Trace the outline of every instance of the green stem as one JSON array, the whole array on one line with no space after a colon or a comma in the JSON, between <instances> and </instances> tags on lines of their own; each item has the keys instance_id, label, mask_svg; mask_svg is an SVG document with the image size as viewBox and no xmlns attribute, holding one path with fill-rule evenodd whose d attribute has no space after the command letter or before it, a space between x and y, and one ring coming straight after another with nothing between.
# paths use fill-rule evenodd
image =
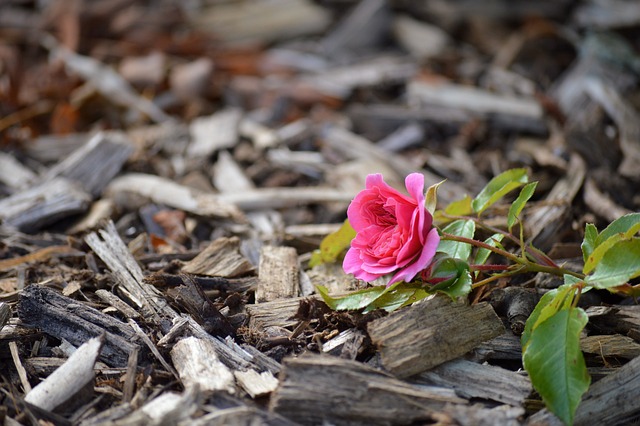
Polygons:
<instances>
[{"instance_id":1,"label":"green stem","mask_svg":"<svg viewBox=\"0 0 640 426\"><path fill-rule=\"evenodd\" d=\"M577 273L564 268L538 264L539 263L534 263L525 258L514 255L514 254L480 241L443 232L440 237L444 240L447 240L460 242L470 244L474 246L486 249L491 251L510 260L516 264L524 266L516 271L520 272L542 272L562 277L566 274L573 276L580 279L584 279L585 275L583 274ZM489 278L492 278L503 274L499 274ZM508 274L513 275L513 271Z\"/></svg>"},{"instance_id":2,"label":"green stem","mask_svg":"<svg viewBox=\"0 0 640 426\"><path fill-rule=\"evenodd\" d=\"M443 232L441 234L441 239L460 242L469 244L473 246L484 248L509 259L518 264L524 264L525 260L511 253L496 247L490 245L481 241L476 240L447 233Z\"/></svg>"},{"instance_id":3,"label":"green stem","mask_svg":"<svg viewBox=\"0 0 640 426\"><path fill-rule=\"evenodd\" d=\"M469 220L475 223L477 227L482 228L495 234L500 234L507 238L520 247L524 257L527 253L533 258L532 252L536 248L531 249L524 244L524 240L522 237L523 229L522 225L520 226L521 238L519 239L511 233L495 227L488 225L476 217L469 216L465 216L447 215L446 213L442 213L444 217L454 220Z\"/></svg>"},{"instance_id":4,"label":"green stem","mask_svg":"<svg viewBox=\"0 0 640 426\"><path fill-rule=\"evenodd\" d=\"M503 278L509 277L521 272L525 266L520 266L519 268L503 273L493 275L489 277L472 284L471 288L474 289L480 287L497 280Z\"/></svg>"}]
</instances>

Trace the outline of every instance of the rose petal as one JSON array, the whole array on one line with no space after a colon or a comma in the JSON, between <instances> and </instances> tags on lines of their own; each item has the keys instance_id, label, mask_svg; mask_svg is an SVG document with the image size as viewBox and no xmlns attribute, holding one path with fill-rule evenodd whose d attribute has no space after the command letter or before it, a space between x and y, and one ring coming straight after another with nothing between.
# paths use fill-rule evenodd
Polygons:
<instances>
[{"instance_id":1,"label":"rose petal","mask_svg":"<svg viewBox=\"0 0 640 426\"><path fill-rule=\"evenodd\" d=\"M391 279L387 285L388 286L400 281L410 282L417 274L417 273L426 268L435 255L440 239L437 229L433 228L427 235L426 242L417 261L396 273Z\"/></svg>"}]
</instances>

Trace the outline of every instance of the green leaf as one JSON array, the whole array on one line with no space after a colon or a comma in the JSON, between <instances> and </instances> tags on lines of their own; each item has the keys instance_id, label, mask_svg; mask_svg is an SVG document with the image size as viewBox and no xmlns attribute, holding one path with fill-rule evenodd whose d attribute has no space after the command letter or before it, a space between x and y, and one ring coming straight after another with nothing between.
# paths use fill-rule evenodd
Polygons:
<instances>
[{"instance_id":1,"label":"green leaf","mask_svg":"<svg viewBox=\"0 0 640 426\"><path fill-rule=\"evenodd\" d=\"M472 279L470 271L467 269L460 274L454 281L450 283L446 286L443 286L442 283L435 286L431 288L429 292L431 293L435 291L445 294L455 300L460 297L465 297L471 292L472 286Z\"/></svg>"},{"instance_id":2,"label":"green leaf","mask_svg":"<svg viewBox=\"0 0 640 426\"><path fill-rule=\"evenodd\" d=\"M583 268L583 274L589 274L602 260L602 259L608 250L620 241L624 239L624 234L619 233L614 235L595 247L594 249L585 261Z\"/></svg>"},{"instance_id":3,"label":"green leaf","mask_svg":"<svg viewBox=\"0 0 640 426\"><path fill-rule=\"evenodd\" d=\"M467 215L473 213L472 203L472 199L469 195L465 195L465 197L459 200L450 203L444 210L445 213L452 216L462 216Z\"/></svg>"},{"instance_id":4,"label":"green leaf","mask_svg":"<svg viewBox=\"0 0 640 426\"><path fill-rule=\"evenodd\" d=\"M448 254L450 257L465 260L469 258L472 248L471 244L443 239L439 244L437 251L439 252ZM453 235L472 239L475 233L475 223L470 220L456 220L442 229L442 233L448 233Z\"/></svg>"},{"instance_id":5,"label":"green leaf","mask_svg":"<svg viewBox=\"0 0 640 426\"><path fill-rule=\"evenodd\" d=\"M436 184L430 186L427 190L425 196L425 208L433 215L436 209L437 205L437 191L440 185L446 181L444 180Z\"/></svg>"},{"instance_id":6,"label":"green leaf","mask_svg":"<svg viewBox=\"0 0 640 426\"><path fill-rule=\"evenodd\" d=\"M488 259L491 253L490 249L483 248L479 248L476 253L473 264L478 265L483 265ZM503 239L505 235L497 233L484 240L484 243L489 245L493 247L497 247Z\"/></svg>"},{"instance_id":7,"label":"green leaf","mask_svg":"<svg viewBox=\"0 0 640 426\"><path fill-rule=\"evenodd\" d=\"M438 253L430 269L431 273L427 280L427 282L436 283L432 285L426 290L430 293L439 292L449 295L452 299L467 296L471 290L472 280L468 263L460 259L452 258L442 253Z\"/></svg>"},{"instance_id":8,"label":"green leaf","mask_svg":"<svg viewBox=\"0 0 640 426\"><path fill-rule=\"evenodd\" d=\"M580 347L580 333L588 321L586 313L581 308L569 308L560 310L543 322L533 330L526 349L523 354L523 364L529 375L533 386L542 397L548 409L568 425L572 424L575 412L584 393L589 387L590 379Z\"/></svg>"},{"instance_id":9,"label":"green leaf","mask_svg":"<svg viewBox=\"0 0 640 426\"><path fill-rule=\"evenodd\" d=\"M308 265L312 267L322 264L335 262L342 253L349 248L352 240L356 234L355 230L351 226L347 218L342 225L337 231L330 234L325 237L320 244L319 249L314 251Z\"/></svg>"},{"instance_id":10,"label":"green leaf","mask_svg":"<svg viewBox=\"0 0 640 426\"><path fill-rule=\"evenodd\" d=\"M570 306L574 297L568 297L569 293L577 291L572 284L566 283L557 288L550 291L544 294L526 321L525 328L521 337L521 345L524 351L526 349L533 331L543 322L552 316L564 307ZM565 281L567 276L565 274Z\"/></svg>"},{"instance_id":11,"label":"green leaf","mask_svg":"<svg viewBox=\"0 0 640 426\"><path fill-rule=\"evenodd\" d=\"M396 288L399 283L396 283L390 287L382 286L369 287L346 295L336 297L330 296L326 287L320 285L316 285L316 289L328 306L334 310L355 310L364 308L387 292Z\"/></svg>"},{"instance_id":12,"label":"green leaf","mask_svg":"<svg viewBox=\"0 0 640 426\"><path fill-rule=\"evenodd\" d=\"M429 295L426 291L411 284L401 283L396 288L385 293L368 305L366 307L363 313L367 313L376 309L382 309L388 312L390 312L399 308L415 302Z\"/></svg>"},{"instance_id":13,"label":"green leaf","mask_svg":"<svg viewBox=\"0 0 640 426\"><path fill-rule=\"evenodd\" d=\"M524 186L516 199L512 204L509 210L507 218L507 222L508 228L510 232L517 219L528 201L533 195L537 185L537 182L531 182Z\"/></svg>"},{"instance_id":14,"label":"green leaf","mask_svg":"<svg viewBox=\"0 0 640 426\"><path fill-rule=\"evenodd\" d=\"M341 296L335 297L329 295L326 287L318 285L316 287L317 291L329 307L334 310L358 310L364 308L364 313L372 311L376 309L383 309L389 312L401 307L419 300L430 295L426 291L416 284L400 282L388 287L382 286L377 286L371 287Z\"/></svg>"},{"instance_id":15,"label":"green leaf","mask_svg":"<svg viewBox=\"0 0 640 426\"><path fill-rule=\"evenodd\" d=\"M527 171L523 168L511 169L504 172L493 178L489 182L475 198L471 203L474 212L480 214L489 207L511 191L527 183L528 181Z\"/></svg>"},{"instance_id":16,"label":"green leaf","mask_svg":"<svg viewBox=\"0 0 640 426\"><path fill-rule=\"evenodd\" d=\"M588 222L585 227L585 235L581 247L583 254L583 259L585 263L590 255L592 254L597 244L596 242L598 237L598 231L594 224Z\"/></svg>"},{"instance_id":17,"label":"green leaf","mask_svg":"<svg viewBox=\"0 0 640 426\"><path fill-rule=\"evenodd\" d=\"M640 238L630 238L628 239L620 240L607 250L596 265L592 274L587 276L585 280L586 283L596 288L603 289L614 287L625 284L631 279L640 276Z\"/></svg>"},{"instance_id":18,"label":"green leaf","mask_svg":"<svg viewBox=\"0 0 640 426\"><path fill-rule=\"evenodd\" d=\"M622 216L611 223L598 236L594 246L598 246L616 234L622 233L627 237L633 237L640 229L640 213L633 213Z\"/></svg>"}]
</instances>

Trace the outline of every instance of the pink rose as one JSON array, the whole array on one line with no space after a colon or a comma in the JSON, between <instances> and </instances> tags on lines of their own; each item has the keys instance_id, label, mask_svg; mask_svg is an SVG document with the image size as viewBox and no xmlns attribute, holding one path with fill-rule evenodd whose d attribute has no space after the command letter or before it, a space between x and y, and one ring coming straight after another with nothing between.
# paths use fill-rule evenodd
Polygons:
<instances>
[{"instance_id":1,"label":"pink rose","mask_svg":"<svg viewBox=\"0 0 640 426\"><path fill-rule=\"evenodd\" d=\"M405 183L409 196L404 195L385 183L381 174L369 174L366 179L366 189L357 194L348 209L348 220L357 233L352 241L343 263L345 272L354 274L356 278L369 282L389 273L395 272L387 285L402 281L408 282L429 265L436 252L440 239L436 229L432 227L432 217L425 207L424 176L418 173L413 173L406 177Z\"/></svg>"}]
</instances>

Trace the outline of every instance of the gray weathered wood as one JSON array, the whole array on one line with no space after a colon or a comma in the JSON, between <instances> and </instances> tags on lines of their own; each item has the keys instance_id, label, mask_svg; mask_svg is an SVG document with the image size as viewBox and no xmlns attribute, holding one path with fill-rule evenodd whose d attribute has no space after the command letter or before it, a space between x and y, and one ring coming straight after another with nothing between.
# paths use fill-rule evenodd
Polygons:
<instances>
[{"instance_id":1,"label":"gray weathered wood","mask_svg":"<svg viewBox=\"0 0 640 426\"><path fill-rule=\"evenodd\" d=\"M104 341L103 337L97 337L89 340L78 348L68 359L66 362L42 382L32 389L25 397L25 401L44 409L48 410L52 410L59 406L73 397L95 378L94 371L94 367Z\"/></svg>"},{"instance_id":2,"label":"gray weathered wood","mask_svg":"<svg viewBox=\"0 0 640 426\"><path fill-rule=\"evenodd\" d=\"M0 200L0 219L5 226L16 228L22 231L31 232L66 217L83 212L88 208L92 197L77 184L64 178L57 178L34 186L25 191L19 192Z\"/></svg>"},{"instance_id":3,"label":"gray weathered wood","mask_svg":"<svg viewBox=\"0 0 640 426\"><path fill-rule=\"evenodd\" d=\"M169 321L179 316L168 304L161 293L153 286L143 282L144 276L141 269L118 234L114 224L110 221L103 230L86 235L85 240L97 256L101 258L112 272L116 280L133 304L139 308L145 320L151 323L160 324L162 318Z\"/></svg>"},{"instance_id":4,"label":"gray weathered wood","mask_svg":"<svg viewBox=\"0 0 640 426\"><path fill-rule=\"evenodd\" d=\"M290 247L264 246L261 251L258 275L259 276L258 287L256 291L256 301L259 303L295 297L299 294L299 266L296 249Z\"/></svg>"},{"instance_id":5,"label":"gray weathered wood","mask_svg":"<svg viewBox=\"0 0 640 426\"><path fill-rule=\"evenodd\" d=\"M283 417L271 412L263 411L253 407L245 406L238 406L229 408L217 409L199 418L188 421L188 426L247 426L251 425L280 426L297 426L298 424L290 421ZM187 426L187 422L179 424L181 426Z\"/></svg>"},{"instance_id":6,"label":"gray weathered wood","mask_svg":"<svg viewBox=\"0 0 640 426\"><path fill-rule=\"evenodd\" d=\"M79 303L52 290L38 285L30 285L23 290L18 308L18 313L23 325L27 327L38 328L44 332L59 339L65 339L75 346L79 346L91 338L99 336L104 333L104 344L99 358L109 365L121 367L127 365L128 355L137 344L138 340L134 333L128 325L95 309Z\"/></svg>"},{"instance_id":7,"label":"gray weathered wood","mask_svg":"<svg viewBox=\"0 0 640 426\"><path fill-rule=\"evenodd\" d=\"M553 243L557 242L569 219L570 209L573 200L582 186L586 173L586 165L583 159L577 154L572 154L566 174L566 175L556 183L545 199L544 204L531 209L531 213L527 217L525 223L530 224L530 238L535 246L543 250L550 248Z\"/></svg>"},{"instance_id":8,"label":"gray weathered wood","mask_svg":"<svg viewBox=\"0 0 640 426\"><path fill-rule=\"evenodd\" d=\"M175 425L182 421L189 423L191 422L190 416L200 407L200 394L197 387L191 387L186 389L181 395L174 392L165 392L145 403L142 407L124 417L106 423L113 426L132 426L155 425Z\"/></svg>"},{"instance_id":9,"label":"gray weathered wood","mask_svg":"<svg viewBox=\"0 0 640 426\"><path fill-rule=\"evenodd\" d=\"M22 164L12 156L4 152L0 152L0 183L1 183L14 190L21 190L28 187L37 180L37 176L33 171Z\"/></svg>"},{"instance_id":10,"label":"gray weathered wood","mask_svg":"<svg viewBox=\"0 0 640 426\"><path fill-rule=\"evenodd\" d=\"M591 324L604 334L616 332L633 338L640 343L640 306L636 305L629 306L613 306L609 307L601 306L596 306L590 307L586 310Z\"/></svg>"},{"instance_id":11,"label":"gray weathered wood","mask_svg":"<svg viewBox=\"0 0 640 426\"><path fill-rule=\"evenodd\" d=\"M220 195L202 191L179 184L171 180L154 175L138 173L131 173L115 178L106 189L107 194L122 203L138 204L141 196L156 203L182 210L206 217L227 218L242 221L242 214L232 201L221 199Z\"/></svg>"},{"instance_id":12,"label":"gray weathered wood","mask_svg":"<svg viewBox=\"0 0 640 426\"><path fill-rule=\"evenodd\" d=\"M521 117L534 120L543 120L543 110L540 104L533 98L517 97L498 94L469 86L465 86L447 83L434 83L417 80L409 83L407 89L409 98L417 102L441 106L459 108L484 116L488 114L500 114Z\"/></svg>"},{"instance_id":13,"label":"gray weathered wood","mask_svg":"<svg viewBox=\"0 0 640 426\"><path fill-rule=\"evenodd\" d=\"M123 132L99 132L90 138L88 142L46 172L43 177L44 180L50 180L56 177L64 177L78 183L83 189L94 197L99 196L110 181L120 170L134 150L131 142Z\"/></svg>"},{"instance_id":14,"label":"gray weathered wood","mask_svg":"<svg viewBox=\"0 0 640 426\"><path fill-rule=\"evenodd\" d=\"M505 405L501 405L491 408L487 408L479 404L468 406L458 405L449 407L442 417L449 416L451 424L455 424L461 426L521 426L521 420L525 413L524 408ZM442 424L447 424L443 417L441 419Z\"/></svg>"},{"instance_id":15,"label":"gray weathered wood","mask_svg":"<svg viewBox=\"0 0 640 426\"><path fill-rule=\"evenodd\" d=\"M482 343L504 333L504 327L491 306L485 303L470 306L457 302L452 302L447 296L436 296L419 302L408 308L397 311L386 317L375 320L368 324L368 331L373 343L379 347L383 366L398 377L406 377L425 371L442 363L459 357Z\"/></svg>"},{"instance_id":16,"label":"gray weathered wood","mask_svg":"<svg viewBox=\"0 0 640 426\"><path fill-rule=\"evenodd\" d=\"M330 356L309 355L298 358L288 358L284 362L280 385L270 399L270 409L300 424L319 424L352 425L357 424L380 425L409 424L413 422L429 420L434 411L443 409L446 404L465 403L450 390L435 388L419 388L394 378L361 363Z\"/></svg>"},{"instance_id":17,"label":"gray weathered wood","mask_svg":"<svg viewBox=\"0 0 640 426\"><path fill-rule=\"evenodd\" d=\"M487 399L514 406L521 406L532 391L532 387L528 377L500 367L477 363L463 359L457 359L440 365L431 370L422 373L410 379L410 383L440 386L454 389L459 396L466 398L478 398Z\"/></svg>"},{"instance_id":18,"label":"gray weathered wood","mask_svg":"<svg viewBox=\"0 0 640 426\"><path fill-rule=\"evenodd\" d=\"M116 295L104 289L99 289L95 291L96 296L97 296L103 301L116 309L126 317L135 319L140 317L140 314Z\"/></svg>"},{"instance_id":19,"label":"gray weathered wood","mask_svg":"<svg viewBox=\"0 0 640 426\"><path fill-rule=\"evenodd\" d=\"M322 352L338 356L347 359L355 359L359 352L364 342L365 336L362 331L355 329L347 329L342 332L322 345Z\"/></svg>"},{"instance_id":20,"label":"gray weathered wood","mask_svg":"<svg viewBox=\"0 0 640 426\"><path fill-rule=\"evenodd\" d=\"M245 275L254 271L254 267L240 252L240 239L237 237L222 237L213 241L201 252L195 258L183 265L182 271L188 273L202 275L226 277L235 277Z\"/></svg>"},{"instance_id":21,"label":"gray weathered wood","mask_svg":"<svg viewBox=\"0 0 640 426\"><path fill-rule=\"evenodd\" d=\"M390 153L378 147L370 141L345 129L335 126L326 130L323 135L326 143L333 148L341 152L351 158L372 158L388 165L400 176L406 176L413 172L418 171L424 175L426 187L439 183L444 179L426 170L416 170L416 167L407 160L396 154ZM438 194L439 199L445 204L454 201L463 197L466 193L465 189L450 182L440 188Z\"/></svg>"},{"instance_id":22,"label":"gray weathered wood","mask_svg":"<svg viewBox=\"0 0 640 426\"><path fill-rule=\"evenodd\" d=\"M235 108L225 109L207 117L200 117L194 120L190 126L190 131L192 140L187 149L187 155L191 158L198 158L204 161L208 157L218 150L230 148L237 144L239 136L238 128L242 115L242 111Z\"/></svg>"},{"instance_id":23,"label":"gray weathered wood","mask_svg":"<svg viewBox=\"0 0 640 426\"><path fill-rule=\"evenodd\" d=\"M483 342L474 349L474 357L481 362L483 362L489 359L502 360L521 360L522 356L522 351L520 338L514 334L509 330L503 334L486 342Z\"/></svg>"},{"instance_id":24,"label":"gray weathered wood","mask_svg":"<svg viewBox=\"0 0 640 426\"><path fill-rule=\"evenodd\" d=\"M373 86L385 83L403 82L417 73L418 67L415 61L388 55L382 55L373 59L359 62L355 64L342 67L334 67L312 74L304 75L298 79L304 84L312 86L316 89L330 96L342 98L347 98L356 87Z\"/></svg>"},{"instance_id":25,"label":"gray weathered wood","mask_svg":"<svg viewBox=\"0 0 640 426\"><path fill-rule=\"evenodd\" d=\"M200 390L206 392L220 390L224 390L231 393L235 393L234 377L233 372L222 363L218 358L215 348L209 340L205 340L194 337L187 337L177 342L173 347L171 351L171 358L176 369L185 387L199 386Z\"/></svg>"}]
</instances>

